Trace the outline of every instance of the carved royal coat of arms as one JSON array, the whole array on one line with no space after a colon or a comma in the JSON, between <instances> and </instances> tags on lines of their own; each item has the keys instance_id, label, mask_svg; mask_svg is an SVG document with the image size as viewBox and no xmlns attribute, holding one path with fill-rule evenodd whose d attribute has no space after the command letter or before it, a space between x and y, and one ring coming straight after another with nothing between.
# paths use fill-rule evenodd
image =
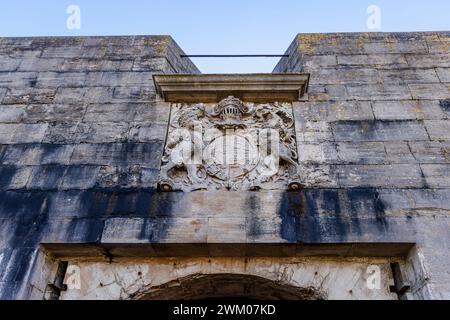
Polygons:
<instances>
[{"instance_id":1,"label":"carved royal coat of arms","mask_svg":"<svg viewBox=\"0 0 450 320\"><path fill-rule=\"evenodd\" d=\"M291 103L245 103L232 95L215 104L199 103L195 104L179 103L172 105L169 129L161 166L159 188L164 191L179 190L185 191L226 189L231 190L246 190L299 188L297 150Z\"/></svg>"}]
</instances>

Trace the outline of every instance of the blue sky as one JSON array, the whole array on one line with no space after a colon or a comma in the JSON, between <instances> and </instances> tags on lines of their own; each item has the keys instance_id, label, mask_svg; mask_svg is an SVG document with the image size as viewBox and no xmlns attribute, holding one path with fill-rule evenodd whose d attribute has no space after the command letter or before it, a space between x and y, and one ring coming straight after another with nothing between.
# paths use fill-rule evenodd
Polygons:
<instances>
[{"instance_id":1,"label":"blue sky","mask_svg":"<svg viewBox=\"0 0 450 320\"><path fill-rule=\"evenodd\" d=\"M146 0L109 1L103 0L74 0L68 1L56 0L13 0L0 3L0 36L27 36L50 35L66 36L87 35L101 35L170 34L187 54L283 54L297 33L320 32L345 32L374 31L367 28L366 22L370 15L366 12L368 5L377 5L381 11L381 31L417 31L450 30L450 0L343 0L339 1L325 0L268 0ZM222 72L271 72L279 58L245 58L237 59L197 58L193 60L203 73ZM69 30L66 26L66 21L69 16L65 11L69 5L78 5L81 10L81 29Z\"/></svg>"}]
</instances>

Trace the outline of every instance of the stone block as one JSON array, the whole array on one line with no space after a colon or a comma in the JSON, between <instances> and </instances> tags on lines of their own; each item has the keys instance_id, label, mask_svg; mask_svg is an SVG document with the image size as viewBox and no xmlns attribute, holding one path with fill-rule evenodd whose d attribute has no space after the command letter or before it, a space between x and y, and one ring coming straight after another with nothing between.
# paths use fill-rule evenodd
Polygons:
<instances>
[{"instance_id":1,"label":"stone block","mask_svg":"<svg viewBox=\"0 0 450 320\"><path fill-rule=\"evenodd\" d=\"M39 124L25 124L19 123L17 124L0 124L0 143L6 144L29 143L38 143L42 141L44 136L47 129L47 124L43 123Z\"/></svg>"},{"instance_id":2,"label":"stone block","mask_svg":"<svg viewBox=\"0 0 450 320\"><path fill-rule=\"evenodd\" d=\"M433 68L427 69L414 69L409 69L387 70L379 70L379 75L382 81L385 85L394 84L400 84L409 83L413 84L420 83L439 83L440 81L436 72Z\"/></svg>"},{"instance_id":3,"label":"stone block","mask_svg":"<svg viewBox=\"0 0 450 320\"><path fill-rule=\"evenodd\" d=\"M23 119L23 123L31 123L54 122L77 121L81 121L86 111L86 105L53 104L33 104L27 106Z\"/></svg>"},{"instance_id":4,"label":"stone block","mask_svg":"<svg viewBox=\"0 0 450 320\"><path fill-rule=\"evenodd\" d=\"M88 189L93 188L96 183L98 174L99 174L100 168L99 166L68 166L64 173L64 177L60 186L61 190L78 189Z\"/></svg>"},{"instance_id":5,"label":"stone block","mask_svg":"<svg viewBox=\"0 0 450 320\"><path fill-rule=\"evenodd\" d=\"M105 220L105 224L103 230L101 238L101 243L150 243L152 239L152 236L154 224L153 219L135 218L122 218L119 217L115 218L110 218Z\"/></svg>"},{"instance_id":6,"label":"stone block","mask_svg":"<svg viewBox=\"0 0 450 320\"><path fill-rule=\"evenodd\" d=\"M246 242L247 236L247 226L245 218L216 217L212 217L208 219L207 243L239 243Z\"/></svg>"},{"instance_id":7,"label":"stone block","mask_svg":"<svg viewBox=\"0 0 450 320\"><path fill-rule=\"evenodd\" d=\"M26 186L31 174L31 167L2 166L0 168L0 190L11 190L22 189Z\"/></svg>"},{"instance_id":8,"label":"stone block","mask_svg":"<svg viewBox=\"0 0 450 320\"><path fill-rule=\"evenodd\" d=\"M156 101L156 93L154 88L150 87L134 87L128 86L126 87L115 87L113 93L111 102L119 103L120 102L133 102L135 103L137 102L144 103L142 102L153 103Z\"/></svg>"},{"instance_id":9,"label":"stone block","mask_svg":"<svg viewBox=\"0 0 450 320\"><path fill-rule=\"evenodd\" d=\"M54 101L55 103L64 104L79 104L87 102L89 102L93 103L91 101L87 101L84 97L86 93L87 89L88 88L58 88L55 94Z\"/></svg>"},{"instance_id":10,"label":"stone block","mask_svg":"<svg viewBox=\"0 0 450 320\"><path fill-rule=\"evenodd\" d=\"M83 72L40 72L37 78L37 82L36 86L40 88L44 88L53 87L57 88L68 87L74 87L72 88L80 87L84 87L87 78L87 74Z\"/></svg>"},{"instance_id":11,"label":"stone block","mask_svg":"<svg viewBox=\"0 0 450 320\"><path fill-rule=\"evenodd\" d=\"M159 170L151 168L142 167L137 165L132 166L103 166L101 167L96 180L96 188L119 188L123 189L136 188L151 188L156 187L157 180L159 174Z\"/></svg>"},{"instance_id":12,"label":"stone block","mask_svg":"<svg viewBox=\"0 0 450 320\"><path fill-rule=\"evenodd\" d=\"M295 126L297 138L297 142L309 142L330 141L334 140L331 132L329 123L324 121L296 121Z\"/></svg>"},{"instance_id":13,"label":"stone block","mask_svg":"<svg viewBox=\"0 0 450 320\"><path fill-rule=\"evenodd\" d=\"M424 140L428 140L428 134L424 127L420 122L416 121L398 120L400 121L390 120L388 121L339 121L331 123L330 125L335 141L351 141L355 142L362 141L396 141L401 140L405 141Z\"/></svg>"},{"instance_id":14,"label":"stone block","mask_svg":"<svg viewBox=\"0 0 450 320\"><path fill-rule=\"evenodd\" d=\"M168 103L158 101L153 103L146 103L144 104L140 103L133 107L136 111L134 121L139 122L146 122L168 124L169 120L170 112L170 104Z\"/></svg>"},{"instance_id":15,"label":"stone block","mask_svg":"<svg viewBox=\"0 0 450 320\"><path fill-rule=\"evenodd\" d=\"M0 66L0 72L6 72L15 71L18 69L20 62L20 60L16 58L11 58L7 56L1 55L0 54L0 59L2 62Z\"/></svg>"},{"instance_id":16,"label":"stone block","mask_svg":"<svg viewBox=\"0 0 450 320\"><path fill-rule=\"evenodd\" d=\"M337 173L340 187L372 187L395 188L419 188L424 186L424 183L421 171L419 165L405 164L397 164L393 165L336 165L333 170Z\"/></svg>"},{"instance_id":17,"label":"stone block","mask_svg":"<svg viewBox=\"0 0 450 320\"><path fill-rule=\"evenodd\" d=\"M188 244L197 243L206 243L209 229L208 226L208 219L204 218L162 218L158 217L154 219L155 223L152 235L152 242L163 243L184 243Z\"/></svg>"},{"instance_id":18,"label":"stone block","mask_svg":"<svg viewBox=\"0 0 450 320\"><path fill-rule=\"evenodd\" d=\"M406 60L409 66L415 68L421 68L446 67L446 68L450 67L450 53L447 52L441 53L421 54L409 54L405 55Z\"/></svg>"},{"instance_id":19,"label":"stone block","mask_svg":"<svg viewBox=\"0 0 450 320\"><path fill-rule=\"evenodd\" d=\"M8 90L9 89L4 88L0 88L0 101L1 103L6 94Z\"/></svg>"},{"instance_id":20,"label":"stone block","mask_svg":"<svg viewBox=\"0 0 450 320\"><path fill-rule=\"evenodd\" d=\"M437 68L435 69L440 81L443 83L450 83L450 67L446 68Z\"/></svg>"},{"instance_id":21,"label":"stone block","mask_svg":"<svg viewBox=\"0 0 450 320\"><path fill-rule=\"evenodd\" d=\"M136 105L130 104L89 104L86 113L84 117L84 122L124 122L131 121L135 117L136 109Z\"/></svg>"},{"instance_id":22,"label":"stone block","mask_svg":"<svg viewBox=\"0 0 450 320\"><path fill-rule=\"evenodd\" d=\"M370 102L366 101L342 101L330 102L295 102L293 105L294 118L299 120L320 121L327 121L329 122L341 120L374 120Z\"/></svg>"},{"instance_id":23,"label":"stone block","mask_svg":"<svg viewBox=\"0 0 450 320\"><path fill-rule=\"evenodd\" d=\"M36 57L24 59L20 62L20 66L18 67L18 71L31 72L38 72L63 71L62 67L65 62L63 58L41 58ZM77 69L80 70L80 68Z\"/></svg>"},{"instance_id":24,"label":"stone block","mask_svg":"<svg viewBox=\"0 0 450 320\"><path fill-rule=\"evenodd\" d=\"M385 147L383 142L362 142L354 143L340 142L336 143L338 163L357 164L379 164L388 163L388 158L386 152Z\"/></svg>"},{"instance_id":25,"label":"stone block","mask_svg":"<svg viewBox=\"0 0 450 320\"><path fill-rule=\"evenodd\" d=\"M52 103L55 98L56 88L10 88L3 98L2 104L26 104L39 103L48 104Z\"/></svg>"},{"instance_id":26,"label":"stone block","mask_svg":"<svg viewBox=\"0 0 450 320\"><path fill-rule=\"evenodd\" d=\"M169 70L172 68L166 58L158 58L154 57L156 58L149 58L151 59L143 58L139 58L134 61L132 68L133 71L161 72L164 70Z\"/></svg>"},{"instance_id":27,"label":"stone block","mask_svg":"<svg viewBox=\"0 0 450 320\"><path fill-rule=\"evenodd\" d=\"M23 105L0 105L0 123L16 123L21 122L23 116L25 112L25 106Z\"/></svg>"},{"instance_id":28,"label":"stone block","mask_svg":"<svg viewBox=\"0 0 450 320\"><path fill-rule=\"evenodd\" d=\"M352 54L348 55L337 55L338 65L346 66L363 66L367 67L369 66L386 68L391 67L397 68L402 67L407 67L407 61L403 55L399 54Z\"/></svg>"},{"instance_id":29,"label":"stone block","mask_svg":"<svg viewBox=\"0 0 450 320\"><path fill-rule=\"evenodd\" d=\"M114 88L110 87L90 87L86 89L86 92L82 98L84 102L91 103L109 103L112 101L113 91L114 93Z\"/></svg>"},{"instance_id":30,"label":"stone block","mask_svg":"<svg viewBox=\"0 0 450 320\"><path fill-rule=\"evenodd\" d=\"M1 162L4 165L35 165L39 164L40 152L40 148L39 144L13 144L9 145L6 145L5 148Z\"/></svg>"},{"instance_id":31,"label":"stone block","mask_svg":"<svg viewBox=\"0 0 450 320\"><path fill-rule=\"evenodd\" d=\"M0 87L15 88L22 88L33 87L36 85L38 74L34 72L0 72Z\"/></svg>"},{"instance_id":32,"label":"stone block","mask_svg":"<svg viewBox=\"0 0 450 320\"><path fill-rule=\"evenodd\" d=\"M387 84L379 84L357 85L347 85L348 94L350 99L361 100L407 100L412 98L412 96L409 88L407 85Z\"/></svg>"},{"instance_id":33,"label":"stone block","mask_svg":"<svg viewBox=\"0 0 450 320\"><path fill-rule=\"evenodd\" d=\"M420 163L450 163L450 142L426 141L421 142L409 142L410 149L416 160Z\"/></svg>"},{"instance_id":34,"label":"stone block","mask_svg":"<svg viewBox=\"0 0 450 320\"><path fill-rule=\"evenodd\" d=\"M136 144L132 143L115 143L93 144L81 144L76 146L71 161L72 164L110 165L142 165L151 168L159 169L162 154L163 142L156 142L152 143L140 143Z\"/></svg>"},{"instance_id":35,"label":"stone block","mask_svg":"<svg viewBox=\"0 0 450 320\"><path fill-rule=\"evenodd\" d=\"M375 117L378 120L412 120L435 119L441 119L446 117L440 107L439 101L427 101L409 100L407 101L376 101L372 102L372 106Z\"/></svg>"},{"instance_id":36,"label":"stone block","mask_svg":"<svg viewBox=\"0 0 450 320\"><path fill-rule=\"evenodd\" d=\"M373 68L355 68L351 69L347 68L324 68L315 70L311 73L310 80L310 84L362 84L379 83L380 81L377 70ZM438 78L432 69L436 79Z\"/></svg>"},{"instance_id":37,"label":"stone block","mask_svg":"<svg viewBox=\"0 0 450 320\"><path fill-rule=\"evenodd\" d=\"M97 219L74 218L72 219L54 219L49 222L43 232L41 240L44 243L96 243L100 241L103 228L103 220Z\"/></svg>"},{"instance_id":38,"label":"stone block","mask_svg":"<svg viewBox=\"0 0 450 320\"><path fill-rule=\"evenodd\" d=\"M311 143L297 142L298 154L298 161L301 163L334 163L338 161L338 156L335 145L331 143L324 142L320 143Z\"/></svg>"},{"instance_id":39,"label":"stone block","mask_svg":"<svg viewBox=\"0 0 450 320\"><path fill-rule=\"evenodd\" d=\"M134 72L128 72L124 71L116 72L110 71L108 72L91 72L87 75L86 84L88 86L97 86L101 84L106 87L120 87L124 86L143 87L154 87L153 79L151 72L138 71Z\"/></svg>"},{"instance_id":40,"label":"stone block","mask_svg":"<svg viewBox=\"0 0 450 320\"><path fill-rule=\"evenodd\" d=\"M397 141L385 141L384 144L387 156L388 162L393 164L397 164L415 163L417 162L415 158L411 152L410 148L407 142Z\"/></svg>"},{"instance_id":41,"label":"stone block","mask_svg":"<svg viewBox=\"0 0 450 320\"><path fill-rule=\"evenodd\" d=\"M32 172L27 184L27 189L36 190L55 190L59 188L61 184L67 167L58 165L53 165L49 166L37 166L33 168Z\"/></svg>"},{"instance_id":42,"label":"stone block","mask_svg":"<svg viewBox=\"0 0 450 320\"><path fill-rule=\"evenodd\" d=\"M130 128L128 138L128 142L145 142L160 141L164 141L166 137L167 129L167 124L160 124L152 122L130 122Z\"/></svg>"},{"instance_id":43,"label":"stone block","mask_svg":"<svg viewBox=\"0 0 450 320\"><path fill-rule=\"evenodd\" d=\"M127 140L129 129L129 124L126 122L114 123L116 122L92 122L88 123L81 123L76 129L84 128L80 131L83 133L80 137L79 141L82 143L103 143L122 142L126 142ZM85 133L91 133L86 135Z\"/></svg>"},{"instance_id":44,"label":"stone block","mask_svg":"<svg viewBox=\"0 0 450 320\"><path fill-rule=\"evenodd\" d=\"M407 84L410 89L413 99L435 100L438 99L450 99L450 92L448 84L434 83L432 84Z\"/></svg>"},{"instance_id":45,"label":"stone block","mask_svg":"<svg viewBox=\"0 0 450 320\"><path fill-rule=\"evenodd\" d=\"M413 189L401 190L395 189L391 190L387 189L379 190L379 196L387 210L393 210L402 209L409 211L422 209L441 210L450 210L450 203L447 201L450 197L450 189Z\"/></svg>"},{"instance_id":46,"label":"stone block","mask_svg":"<svg viewBox=\"0 0 450 320\"><path fill-rule=\"evenodd\" d=\"M450 164L422 164L421 166L427 185L432 188L450 188Z\"/></svg>"},{"instance_id":47,"label":"stone block","mask_svg":"<svg viewBox=\"0 0 450 320\"><path fill-rule=\"evenodd\" d=\"M133 65L133 60L113 60L93 58L92 59L70 58L65 58L63 64L61 68L62 71L71 72L82 70L90 72L107 71L130 71Z\"/></svg>"},{"instance_id":48,"label":"stone block","mask_svg":"<svg viewBox=\"0 0 450 320\"><path fill-rule=\"evenodd\" d=\"M450 120L426 120L425 119L424 124L429 135L431 140L450 140Z\"/></svg>"}]
</instances>

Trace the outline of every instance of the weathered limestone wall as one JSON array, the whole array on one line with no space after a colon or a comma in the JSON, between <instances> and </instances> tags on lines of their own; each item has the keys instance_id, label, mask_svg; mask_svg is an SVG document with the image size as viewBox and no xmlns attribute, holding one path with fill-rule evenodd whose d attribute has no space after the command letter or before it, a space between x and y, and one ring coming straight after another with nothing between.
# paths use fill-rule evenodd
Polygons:
<instances>
[{"instance_id":1,"label":"weathered limestone wall","mask_svg":"<svg viewBox=\"0 0 450 320\"><path fill-rule=\"evenodd\" d=\"M199 73L198 69L187 59L178 57L183 52L169 36L129 36L125 37L25 38L0 38L0 234L0 298L25 298L35 289L27 280L37 254L37 245L42 242L95 242L100 240L103 227L103 216L107 207L116 208L122 204L127 207L126 203L117 202L119 191L129 192L137 188L152 192L158 173L169 113L168 105L158 105L152 77L152 73Z\"/></svg>"},{"instance_id":2,"label":"weathered limestone wall","mask_svg":"<svg viewBox=\"0 0 450 320\"><path fill-rule=\"evenodd\" d=\"M158 258L129 262L106 263L75 261L71 263L81 270L81 290L68 290L62 293L61 299L143 299L156 298L161 299L176 298L181 299L192 295L197 298L204 297L222 296L228 293L233 295L280 298L280 291L271 292L271 287L265 283L260 288L256 277L273 282L281 287L300 288L304 291L289 290L285 298L294 299L300 297L306 299L397 299L396 295L385 286L377 290L370 290L366 284L370 275L367 271L367 265L375 265L379 267L382 283L393 283L390 269L389 260L381 258L364 259L350 258L345 259L321 258L254 258ZM216 275L222 275L222 279L214 280ZM233 275L240 276L237 281L233 281ZM245 282L247 277L251 277L249 283ZM202 282L202 275L206 281ZM164 286L169 282L171 286Z\"/></svg>"},{"instance_id":3,"label":"weathered limestone wall","mask_svg":"<svg viewBox=\"0 0 450 320\"><path fill-rule=\"evenodd\" d=\"M416 276L422 267L422 279L411 279L413 293L422 298L450 298L450 292L450 156L450 56L449 45L450 35L447 31L421 33L299 34L287 51L291 56L281 60L273 72L311 72L308 101L298 103L294 110L296 121L298 150L302 162L321 171L330 178L321 185L336 191L328 191L330 195L363 190L363 194L371 194L375 204L371 213L377 220L370 225L381 228L377 235L365 232L354 238L366 239L387 240L386 231L396 226L401 228L395 232L398 239L410 239L418 245L409 258L420 260L414 262ZM341 207L330 204L335 215L359 219L366 206L360 201L354 200L346 203L357 210L354 215Z\"/></svg>"},{"instance_id":4,"label":"weathered limestone wall","mask_svg":"<svg viewBox=\"0 0 450 320\"><path fill-rule=\"evenodd\" d=\"M413 298L450 298L449 247L450 180L449 68L448 33L402 33L398 34L339 34L298 36L289 49L290 57L279 62L276 72L306 71L311 73L308 101L296 102L293 108L300 161L312 178L303 190L296 192L273 190L257 192L206 191L162 193L155 191L170 111L169 105L160 100L153 87L152 73L194 73L199 72L188 59L178 58L181 51L170 37L0 38L0 233L0 299L43 297L46 284L53 281L56 271L53 258L38 248L39 244L61 244L63 256L86 254L98 260L107 261L126 255L115 244L144 245L148 256L220 255L214 244L248 245L248 253L239 246L232 247L226 255L252 256L253 245L275 244L292 245L284 255L309 254L302 245L329 245L327 254L370 256L393 256L395 249L377 249L376 244L416 243L402 269L411 283ZM203 270L201 261L195 259L193 273ZM374 244L373 248L361 250L355 243ZM62 249L65 244L80 244L77 254L73 248ZM271 279L270 271L258 275ZM236 256L228 261L243 263ZM274 265L274 258L267 258L266 263ZM325 267L317 261L316 270ZM155 244L172 246L169 250Z\"/></svg>"}]
</instances>

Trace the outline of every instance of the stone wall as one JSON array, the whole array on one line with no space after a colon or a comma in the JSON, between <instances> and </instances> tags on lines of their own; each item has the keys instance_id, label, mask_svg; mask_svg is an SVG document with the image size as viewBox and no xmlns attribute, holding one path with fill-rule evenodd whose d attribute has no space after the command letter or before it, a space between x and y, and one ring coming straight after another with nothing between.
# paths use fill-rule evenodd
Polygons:
<instances>
[{"instance_id":1,"label":"stone wall","mask_svg":"<svg viewBox=\"0 0 450 320\"><path fill-rule=\"evenodd\" d=\"M95 242L100 240L106 207L117 208L117 197L138 188L151 193L154 188L164 143L167 121L170 110L167 105L158 105L152 77L152 73L199 73L189 59L179 57L182 51L170 36L128 36L124 37L26 38L0 38L0 231L2 235L0 242L0 298L26 297L37 288L26 282L41 242Z\"/></svg>"},{"instance_id":2,"label":"stone wall","mask_svg":"<svg viewBox=\"0 0 450 320\"><path fill-rule=\"evenodd\" d=\"M278 255L286 255L396 256L410 252L402 266L405 277L411 284L411 298L450 298L449 252L450 206L449 33L373 33L369 34L323 34L298 36L288 50L290 57L281 60L274 72L304 71L311 74L307 101L296 102L293 107L300 164L315 177L300 191L267 190L258 192L206 191L162 193L155 191L170 111L169 104L161 101L154 89L152 73L198 73L189 59L179 57L181 51L169 36L59 38L1 38L0 46L0 233L0 297L4 299L42 298L47 284L53 281L56 271L55 258L87 255L91 259L112 262L116 257L137 254L117 244L144 247L142 255L161 256L227 256ZM274 243L283 247L269 250ZM222 244L232 245L225 252Z\"/></svg>"},{"instance_id":3,"label":"stone wall","mask_svg":"<svg viewBox=\"0 0 450 320\"><path fill-rule=\"evenodd\" d=\"M322 186L331 189L329 195L349 192L360 195L364 193L375 200L373 209L369 209L368 216L378 217L370 225L379 225L380 231L376 233L365 232L352 239L373 239L384 241L388 239L386 231L394 226L399 227L395 232L399 240L408 238L417 244L410 258L419 260L426 274L420 279L412 279L412 291L420 297L433 298L450 298L450 278L448 270L450 263L450 210L450 53L449 46L450 34L446 32L427 32L422 33L299 34L287 51L289 58L283 58L273 72L307 72L311 74L308 101L298 103L294 110L296 119L297 141L301 162L325 172L331 179ZM353 199L345 202L356 209L354 214L337 205L340 201L333 201L328 206L337 215L359 220L368 207L359 200Z\"/></svg>"}]
</instances>

